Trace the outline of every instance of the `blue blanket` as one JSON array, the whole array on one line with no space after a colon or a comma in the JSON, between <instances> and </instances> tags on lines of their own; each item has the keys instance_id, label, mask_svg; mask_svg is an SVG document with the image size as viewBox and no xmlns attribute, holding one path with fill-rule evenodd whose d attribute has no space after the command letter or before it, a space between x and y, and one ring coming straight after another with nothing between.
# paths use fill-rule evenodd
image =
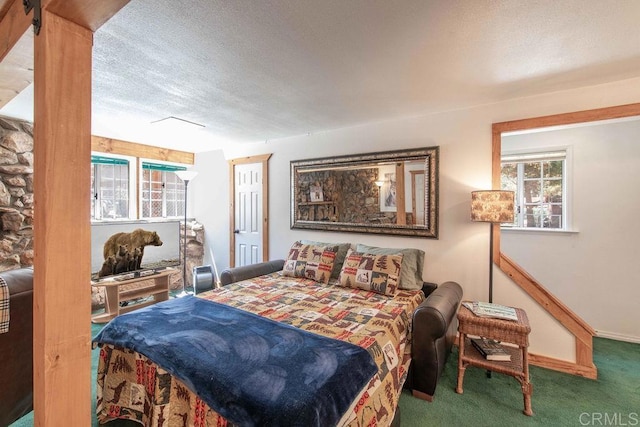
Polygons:
<instances>
[{"instance_id":1,"label":"blue blanket","mask_svg":"<svg viewBox=\"0 0 640 427\"><path fill-rule=\"evenodd\" d=\"M148 357L183 382L214 410L233 423L244 426L305 426L335 425L378 369L371 356L365 349L349 343L321 336L238 309L199 298L190 296L159 303L115 318L93 339L94 343L105 343L132 349Z\"/></svg>"}]
</instances>

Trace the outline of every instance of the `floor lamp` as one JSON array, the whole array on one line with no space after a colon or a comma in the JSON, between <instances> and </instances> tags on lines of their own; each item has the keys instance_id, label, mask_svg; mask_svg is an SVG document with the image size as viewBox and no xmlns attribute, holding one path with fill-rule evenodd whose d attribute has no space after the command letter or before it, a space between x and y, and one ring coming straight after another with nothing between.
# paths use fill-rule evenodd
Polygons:
<instances>
[{"instance_id":1,"label":"floor lamp","mask_svg":"<svg viewBox=\"0 0 640 427\"><path fill-rule=\"evenodd\" d=\"M175 174L183 181L185 186L184 191L184 229L183 252L183 273L182 292L177 295L177 297L182 297L186 295L191 295L185 289L186 285L187 271L187 265L186 261L187 257L187 209L188 207L187 202L188 186L189 182L195 178L197 174L197 171L183 170L181 171L176 171ZM194 295L195 293L195 284L194 286Z\"/></svg>"},{"instance_id":2,"label":"floor lamp","mask_svg":"<svg viewBox=\"0 0 640 427\"><path fill-rule=\"evenodd\" d=\"M512 223L514 220L514 192L501 190L487 190L483 191L472 191L471 214L471 220L479 222L490 222L490 228L489 265L489 302L493 302L493 239L494 225L502 223Z\"/></svg>"}]
</instances>

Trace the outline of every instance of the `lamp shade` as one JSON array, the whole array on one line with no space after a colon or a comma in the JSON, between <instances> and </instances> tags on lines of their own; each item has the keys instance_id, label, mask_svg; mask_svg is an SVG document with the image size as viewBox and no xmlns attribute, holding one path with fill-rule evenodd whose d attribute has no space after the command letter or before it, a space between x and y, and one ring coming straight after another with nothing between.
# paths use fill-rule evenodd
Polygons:
<instances>
[{"instance_id":1,"label":"lamp shade","mask_svg":"<svg viewBox=\"0 0 640 427\"><path fill-rule=\"evenodd\" d=\"M483 191L472 191L471 214L471 220L474 221L496 223L505 223L514 221L514 192L501 190L487 190Z\"/></svg>"},{"instance_id":2,"label":"lamp shade","mask_svg":"<svg viewBox=\"0 0 640 427\"><path fill-rule=\"evenodd\" d=\"M187 182L188 182L195 178L198 173L196 171L188 170L183 170L179 171L174 172L182 181Z\"/></svg>"}]
</instances>

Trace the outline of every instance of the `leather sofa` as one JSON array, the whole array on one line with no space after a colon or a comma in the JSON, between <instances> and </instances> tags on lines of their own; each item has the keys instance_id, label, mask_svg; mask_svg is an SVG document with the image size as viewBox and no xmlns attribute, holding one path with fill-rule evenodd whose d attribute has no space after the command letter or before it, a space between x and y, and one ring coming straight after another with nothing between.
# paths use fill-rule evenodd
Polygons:
<instances>
[{"instance_id":1,"label":"leather sofa","mask_svg":"<svg viewBox=\"0 0 640 427\"><path fill-rule=\"evenodd\" d=\"M0 273L0 277L4 279L8 286L10 297L9 303L10 313L9 332L0 334L0 427L7 426L32 410L33 406L33 268L21 268Z\"/></svg>"},{"instance_id":2,"label":"leather sofa","mask_svg":"<svg viewBox=\"0 0 640 427\"><path fill-rule=\"evenodd\" d=\"M405 386L410 389L415 397L432 402L436 387L456 337L458 324L456 315L463 296L463 290L458 283L449 281L437 286L414 312L413 323L412 361Z\"/></svg>"},{"instance_id":3,"label":"leather sofa","mask_svg":"<svg viewBox=\"0 0 640 427\"><path fill-rule=\"evenodd\" d=\"M284 265L284 260L274 260L261 263L225 269L220 274L220 282L222 286L259 276L282 270Z\"/></svg>"},{"instance_id":4,"label":"leather sofa","mask_svg":"<svg viewBox=\"0 0 640 427\"><path fill-rule=\"evenodd\" d=\"M463 296L463 290L457 282L447 282L440 285L424 282L422 289L426 298L413 314L413 321L412 361L405 387L411 389L414 396L423 400L432 401L438 381L442 373L456 336L457 330L457 320L456 315ZM258 264L226 269L220 273L220 281L223 286L240 281L282 270L285 260L274 260Z\"/></svg>"}]
</instances>

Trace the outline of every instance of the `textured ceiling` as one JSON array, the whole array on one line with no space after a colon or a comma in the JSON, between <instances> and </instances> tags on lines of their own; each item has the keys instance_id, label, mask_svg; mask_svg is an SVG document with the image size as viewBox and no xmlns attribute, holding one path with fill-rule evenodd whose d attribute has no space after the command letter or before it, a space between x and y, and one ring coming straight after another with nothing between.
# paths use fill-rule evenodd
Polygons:
<instances>
[{"instance_id":1,"label":"textured ceiling","mask_svg":"<svg viewBox=\"0 0 640 427\"><path fill-rule=\"evenodd\" d=\"M234 143L264 141L377 121L467 107L501 100L640 76L640 1L552 0L525 1L465 0L133 0L94 34L93 118L95 134L201 152ZM150 123L171 116L202 124L205 129L179 138L150 137Z\"/></svg>"}]
</instances>

